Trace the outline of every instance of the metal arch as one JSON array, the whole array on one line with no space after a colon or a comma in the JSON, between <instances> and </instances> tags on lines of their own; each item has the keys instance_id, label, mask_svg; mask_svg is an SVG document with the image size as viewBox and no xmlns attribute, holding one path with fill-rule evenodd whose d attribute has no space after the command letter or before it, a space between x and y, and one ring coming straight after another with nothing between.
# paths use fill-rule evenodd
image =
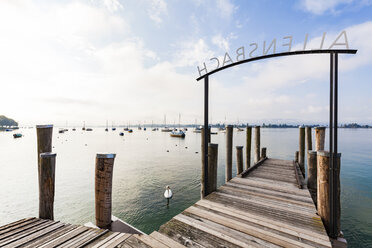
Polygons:
<instances>
[{"instance_id":1,"label":"metal arch","mask_svg":"<svg viewBox=\"0 0 372 248\"><path fill-rule=\"evenodd\" d=\"M328 49L326 50L318 49L316 50L309 50L297 51L287 52L277 53L266 55L251 58L236 62L216 69L197 78L196 80L198 81L215 73L240 64L248 63L254 61L266 59L270 58L287 56L294 55L315 54L330 54L334 53L349 54L356 54L358 50L354 49Z\"/></svg>"},{"instance_id":2,"label":"metal arch","mask_svg":"<svg viewBox=\"0 0 372 248\"><path fill-rule=\"evenodd\" d=\"M330 204L329 208L330 214L330 227L328 233L331 238L337 238L338 234L337 221L337 208L339 208L337 200L337 194L339 180L337 176L339 172L337 171L338 155L338 54L357 54L357 49L346 49L342 50L338 49L328 50L312 50L289 52L279 53L256 57L233 63L210 72L198 78L197 81L204 79L204 137L205 141L208 141L209 123L208 117L209 101L209 76L219 71L241 64L269 58L294 55L311 54L330 54L330 95L329 132L329 148L330 152L329 171L329 200ZM203 182L207 182L208 176L208 143L209 142L204 142L204 147L201 148L204 150L204 163L203 168L205 177Z\"/></svg>"}]
</instances>

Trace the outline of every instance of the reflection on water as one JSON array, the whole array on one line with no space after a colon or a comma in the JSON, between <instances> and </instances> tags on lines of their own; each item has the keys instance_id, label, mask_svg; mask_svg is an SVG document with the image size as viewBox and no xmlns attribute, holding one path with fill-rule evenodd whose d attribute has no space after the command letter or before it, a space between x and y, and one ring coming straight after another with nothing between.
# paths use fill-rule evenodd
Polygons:
<instances>
[{"instance_id":1,"label":"reflection on water","mask_svg":"<svg viewBox=\"0 0 372 248\"><path fill-rule=\"evenodd\" d=\"M103 127L92 132L70 131L63 134L53 133L53 151L57 153L56 176L55 219L71 223L82 224L94 220L94 176L95 154L99 152L111 152L117 154L114 166L113 199L113 214L147 233L151 232L195 202L200 198L200 174L201 167L200 146L200 134L188 131L185 139L171 138L168 133L136 130L131 134L127 133L123 136L119 136L119 129L115 132L105 132ZM372 130L360 129L340 129L339 140L339 149L342 153L341 181L342 185L342 228L351 247L364 246L372 246L372 154ZM25 137L13 140L12 133L0 132L0 197L2 201L0 208L0 225L22 218L38 215L37 161L35 129L21 130ZM298 146L298 129L261 129L261 145L268 147L267 156L284 159L292 159ZM212 136L212 142L219 144L218 186L224 183L225 133ZM245 132L234 132L234 146L245 145ZM166 185L170 185L174 195L168 204L163 195ZM235 148L234 150L233 176L235 172Z\"/></svg>"}]
</instances>

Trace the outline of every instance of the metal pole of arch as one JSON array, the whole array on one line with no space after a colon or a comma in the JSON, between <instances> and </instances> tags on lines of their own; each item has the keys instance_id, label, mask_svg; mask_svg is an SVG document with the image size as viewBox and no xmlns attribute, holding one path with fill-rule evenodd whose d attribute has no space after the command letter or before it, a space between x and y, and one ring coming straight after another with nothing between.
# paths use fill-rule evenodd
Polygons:
<instances>
[{"instance_id":1,"label":"metal pole of arch","mask_svg":"<svg viewBox=\"0 0 372 248\"><path fill-rule=\"evenodd\" d=\"M330 221L329 234L331 238L337 238L339 230L338 229L338 211L340 202L337 196L338 186L338 179L337 163L338 163L337 159L338 149L337 144L338 134L337 130L338 122L338 53L331 53L330 56L330 119L329 130L330 128L329 137L329 150L330 154L329 165L329 195L330 217Z\"/></svg>"},{"instance_id":2,"label":"metal pole of arch","mask_svg":"<svg viewBox=\"0 0 372 248\"><path fill-rule=\"evenodd\" d=\"M209 134L208 111L209 105L208 107L209 99L209 79L207 75L204 79L204 142L205 140L203 149L204 151L204 163L202 167L204 173L202 173L204 182L204 188L203 185L201 189L201 193L202 197L206 196L206 188L205 188L208 184L208 140Z\"/></svg>"}]
</instances>

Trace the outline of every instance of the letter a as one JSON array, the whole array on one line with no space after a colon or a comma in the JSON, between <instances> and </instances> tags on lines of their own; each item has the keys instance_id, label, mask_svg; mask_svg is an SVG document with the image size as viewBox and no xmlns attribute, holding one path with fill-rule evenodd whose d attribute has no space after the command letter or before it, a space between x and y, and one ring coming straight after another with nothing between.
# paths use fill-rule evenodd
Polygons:
<instances>
[{"instance_id":1,"label":"letter a","mask_svg":"<svg viewBox=\"0 0 372 248\"><path fill-rule=\"evenodd\" d=\"M348 39L347 38L346 31L342 31L332 44L329 48L330 49L332 49L332 47L338 45L336 46L345 45L346 49L349 49ZM344 35L344 42L342 43L337 43L337 41L342 37L340 36Z\"/></svg>"}]
</instances>

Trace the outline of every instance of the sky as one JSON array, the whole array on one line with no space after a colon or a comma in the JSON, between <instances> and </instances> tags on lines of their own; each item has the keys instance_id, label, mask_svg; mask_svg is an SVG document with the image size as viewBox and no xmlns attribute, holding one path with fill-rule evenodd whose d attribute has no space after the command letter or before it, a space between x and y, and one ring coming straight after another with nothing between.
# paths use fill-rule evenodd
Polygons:
<instances>
[{"instance_id":1,"label":"sky","mask_svg":"<svg viewBox=\"0 0 372 248\"><path fill-rule=\"evenodd\" d=\"M107 120L110 124L121 125L144 123L163 123L165 114L168 124L178 123L179 114L183 123L202 123L203 113L203 83L195 81L199 74L197 66L202 67L204 61L208 69L217 66L209 59L216 57L222 62L226 52L236 61L236 50L244 45L247 57L251 48L250 44L258 43L257 55L262 54L263 43L269 44L276 38L276 52L286 51L287 36L292 36L292 50L302 49L306 34L308 38L307 49L318 49L322 36L326 31L323 48L328 48L342 31L346 31L349 48L358 50L357 55L339 55L339 123L372 124L372 0L270 0L254 1L212 0L130 0L71 0L55 1L33 0L1 0L0 5L0 113L16 120L22 125L30 125L50 123L58 125L81 126L84 120L88 125L105 125ZM217 73L210 77L210 120L214 123L289 123L296 124L327 123L329 112L329 55L302 55L271 59L240 65Z\"/></svg>"}]
</instances>

